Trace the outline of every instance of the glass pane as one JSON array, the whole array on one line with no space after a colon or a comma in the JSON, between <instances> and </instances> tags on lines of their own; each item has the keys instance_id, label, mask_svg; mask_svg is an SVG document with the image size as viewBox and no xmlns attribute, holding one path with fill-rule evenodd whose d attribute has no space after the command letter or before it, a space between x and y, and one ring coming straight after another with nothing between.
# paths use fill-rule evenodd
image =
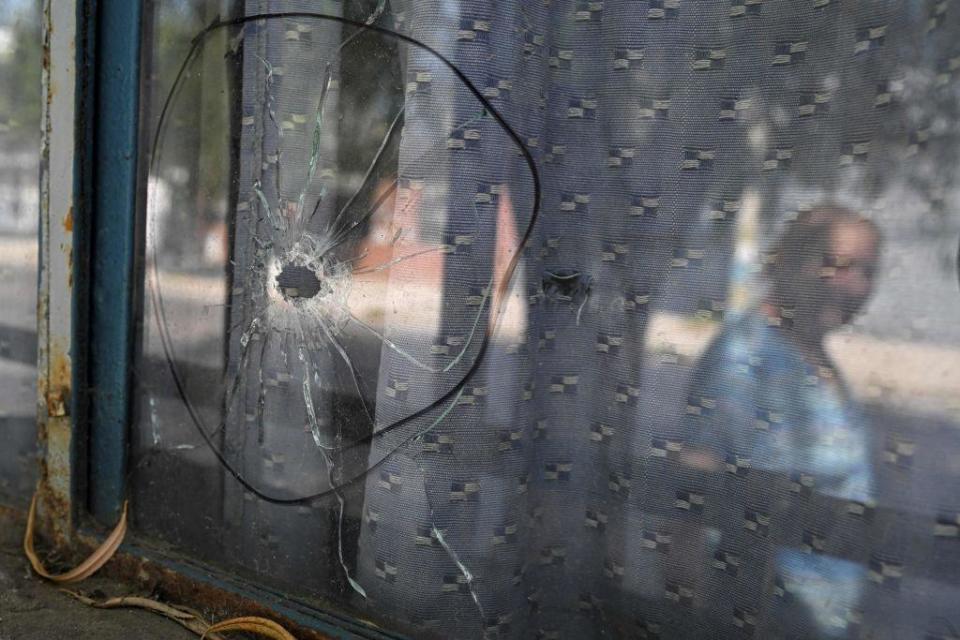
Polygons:
<instances>
[{"instance_id":1,"label":"glass pane","mask_svg":"<svg viewBox=\"0 0 960 640\"><path fill-rule=\"evenodd\" d=\"M0 6L0 435L0 501L21 505L29 499L36 481L37 271L39 204L38 190L41 105L41 25L40 2L14 1Z\"/></svg>"},{"instance_id":2,"label":"glass pane","mask_svg":"<svg viewBox=\"0 0 960 640\"><path fill-rule=\"evenodd\" d=\"M944 1L621 0L520 3L393 0L388 3L295 2L261 3L156 4L146 29L153 44L144 87L149 170L139 408L133 453L136 526L141 533L301 598L418 638L950 638L960 626L960 380L957 356L960 108L959 7Z\"/></svg>"},{"instance_id":3,"label":"glass pane","mask_svg":"<svg viewBox=\"0 0 960 640\"><path fill-rule=\"evenodd\" d=\"M220 536L222 492L219 470L196 445L196 437L165 362L163 342L151 322L160 308L172 324L192 324L189 350L178 344L179 370L186 386L211 396L196 402L208 421L216 420L224 371L227 325L228 244L231 233L226 210L233 207L228 188L233 180L235 148L230 132L237 114L229 108L240 101L234 79L237 63L235 55L226 54L225 31L211 36L220 47L216 55L205 53L189 71L190 76L205 71L206 82L188 81L178 94L165 126L162 166L149 174L145 251L148 261L158 254L170 267L170 283L163 292L163 307L154 306L148 294L143 312L144 323L138 380L139 427L134 434L136 480L135 520L145 532L160 528L165 538L211 560L222 557ZM141 117L143 132L141 139L142 163L150 163L165 102L195 36L222 11L229 16L230 3L212 2L148 2L143 7ZM177 490L190 486L190 500L184 500Z\"/></svg>"},{"instance_id":4,"label":"glass pane","mask_svg":"<svg viewBox=\"0 0 960 640\"><path fill-rule=\"evenodd\" d=\"M146 157L150 165L145 242L145 304L139 384L139 415L134 447L136 522L141 531L305 597L331 599L352 610L363 604L365 589L354 580L367 477L383 477L396 451L426 437L451 415L480 401L485 390L468 382L487 354L515 343L524 330L523 299L508 290L523 235L534 218L531 164L507 129L490 114L491 103L426 46L400 39L392 30L375 31L305 13L241 20L202 32L193 49L188 46L221 9L181 11L158 3L153 13L152 71L145 85L153 145ZM434 167L436 154L475 149L481 137L497 143L490 151L504 167L503 178L467 176L457 180L470 191L450 189L454 179ZM447 213L455 208L470 212L465 220ZM381 12L373 5L359 20Z\"/></svg>"}]
</instances>

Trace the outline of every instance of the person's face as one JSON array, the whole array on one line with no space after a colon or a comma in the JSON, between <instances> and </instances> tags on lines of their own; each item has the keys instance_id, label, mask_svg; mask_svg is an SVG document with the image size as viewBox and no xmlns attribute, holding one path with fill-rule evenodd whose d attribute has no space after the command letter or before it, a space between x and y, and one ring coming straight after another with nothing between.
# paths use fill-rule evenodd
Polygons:
<instances>
[{"instance_id":1,"label":"person's face","mask_svg":"<svg viewBox=\"0 0 960 640\"><path fill-rule=\"evenodd\" d=\"M872 292L879 247L879 239L872 227L864 223L840 223L835 226L832 233L829 250L820 269L821 293L818 323L821 330L825 332L850 322L866 303Z\"/></svg>"}]
</instances>

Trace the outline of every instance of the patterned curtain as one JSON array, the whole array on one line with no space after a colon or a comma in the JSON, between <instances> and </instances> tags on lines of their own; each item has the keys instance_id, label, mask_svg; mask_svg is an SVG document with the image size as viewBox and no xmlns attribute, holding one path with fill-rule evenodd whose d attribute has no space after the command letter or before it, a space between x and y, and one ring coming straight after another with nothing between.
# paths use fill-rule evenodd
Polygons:
<instances>
[{"instance_id":1,"label":"patterned curtain","mask_svg":"<svg viewBox=\"0 0 960 640\"><path fill-rule=\"evenodd\" d=\"M365 366L282 326L246 358L242 331L233 336L231 364L271 383L245 387L246 416L267 415L259 440L248 430L230 446L248 476L283 491L308 492L360 478L343 491L339 520L331 502L294 509L261 504L236 487L230 521L258 523L237 532L260 572L297 576L311 563L332 565L304 584L349 574L348 602L382 624L424 638L950 638L960 626L960 439L950 374L939 383L925 363L947 362L959 345L955 272L957 108L960 71L960 6L949 0L392 0L377 21L435 51L398 41L393 65L404 108L395 184L393 257L440 246L439 254L392 263L384 294L386 311L368 378L375 411L369 447L313 464L313 475L284 473L334 435L336 385L311 374L339 368L341 381ZM323 65L348 28L318 19L289 17L259 24L260 49L246 26L240 203L255 218L307 194L307 208L324 193L325 174L305 169L350 141L310 137ZM862 279L861 303L817 339L797 339L848 288L852 272ZM341 15L341 4L248 1L247 14L307 10ZM534 177L511 132L532 156L543 194L535 218ZM306 554L278 560L270 545L292 543ZM254 239L237 232L237 254L253 256ZM273 187L279 165L301 168L298 175ZM852 247L835 248L842 225L856 231ZM487 100L481 102L441 59L448 59ZM331 90L329 110L351 76L342 74ZM313 369L289 364L306 346ZM816 262L816 282L802 289L809 260ZM797 284L776 298L776 282ZM485 328L497 326L484 349Z\"/></svg>"}]
</instances>

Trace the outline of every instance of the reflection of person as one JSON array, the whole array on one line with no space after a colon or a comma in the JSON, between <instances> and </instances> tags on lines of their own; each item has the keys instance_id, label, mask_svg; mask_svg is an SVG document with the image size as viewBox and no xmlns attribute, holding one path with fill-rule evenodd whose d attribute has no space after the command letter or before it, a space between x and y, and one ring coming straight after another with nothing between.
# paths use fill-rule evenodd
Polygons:
<instances>
[{"instance_id":1,"label":"reflection of person","mask_svg":"<svg viewBox=\"0 0 960 640\"><path fill-rule=\"evenodd\" d=\"M877 227L851 210L833 206L817 208L798 217L782 237L770 265L769 291L759 307L731 320L703 357L691 384L686 418L684 468L699 475L707 494L704 525L715 558L737 558L749 587L758 637L779 637L785 628L798 637L843 637L855 618L865 572L855 517L867 510L874 497L866 425L824 349L825 334L849 322L869 298L881 240Z\"/></svg>"}]
</instances>

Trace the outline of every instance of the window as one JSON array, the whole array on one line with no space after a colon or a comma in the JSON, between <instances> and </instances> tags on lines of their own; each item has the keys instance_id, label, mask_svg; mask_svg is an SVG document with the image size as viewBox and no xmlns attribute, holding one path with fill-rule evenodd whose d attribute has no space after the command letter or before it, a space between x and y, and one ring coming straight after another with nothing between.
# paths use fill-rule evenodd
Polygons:
<instances>
[{"instance_id":1,"label":"window","mask_svg":"<svg viewBox=\"0 0 960 640\"><path fill-rule=\"evenodd\" d=\"M134 537L141 545L175 552L252 583L345 633L426 638L864 638L944 638L956 636L960 529L958 266L959 9L950 2L603 1L534 3L368 1L290 2L151 2L143 4L136 290L125 300L134 322L129 443L111 458L126 461ZM95 452L102 433L93 395L90 439ZM101 351L94 321L91 360Z\"/></svg>"}]
</instances>

